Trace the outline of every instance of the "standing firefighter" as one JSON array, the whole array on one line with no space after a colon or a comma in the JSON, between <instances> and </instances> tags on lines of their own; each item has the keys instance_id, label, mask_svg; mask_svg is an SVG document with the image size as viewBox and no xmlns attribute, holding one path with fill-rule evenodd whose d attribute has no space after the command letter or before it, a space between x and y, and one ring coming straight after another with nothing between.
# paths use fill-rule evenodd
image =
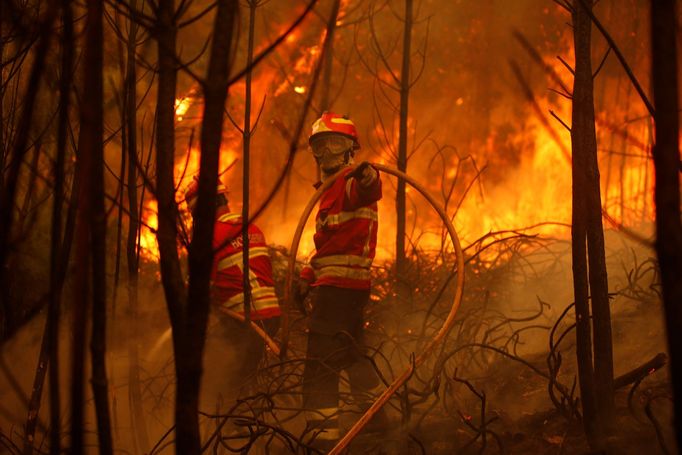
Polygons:
<instances>
[{"instance_id":1,"label":"standing firefighter","mask_svg":"<svg viewBox=\"0 0 682 455\"><path fill-rule=\"evenodd\" d=\"M216 216L213 241L214 255L211 276L211 302L220 311L226 309L244 315L242 219L241 215L230 212L226 187L219 182L217 189L216 202ZM281 312L274 287L271 262L263 233L257 226L251 223L248 227L249 249L249 280L251 291L250 319L261 326L271 337L277 331ZM230 378L220 378L221 384L228 383L226 392L233 393L251 375L255 373L265 350L264 342L255 331L242 322L221 313L219 327L220 335L226 342L230 351L229 358L222 357L222 362L229 362ZM189 210L194 214L198 193L198 183L195 179L185 191L185 199Z\"/></svg>"},{"instance_id":2,"label":"standing firefighter","mask_svg":"<svg viewBox=\"0 0 682 455\"><path fill-rule=\"evenodd\" d=\"M301 273L298 298L302 301L311 286L316 289L309 329L307 355L303 379L303 402L309 427L317 435L313 444L323 449L332 448L339 438L339 374L344 369L349 377L352 395L356 405L363 411L370 404L367 392L379 386L378 376L363 351L364 339L363 309L370 299L370 269L375 253L378 223L377 201L381 199L382 192L379 174L369 163L363 162L353 171L352 166L354 153L359 147L356 127L350 119L326 111L313 125L309 143L324 181L341 170L340 175L321 197L316 218L316 231L314 238L316 253Z\"/></svg>"}]
</instances>

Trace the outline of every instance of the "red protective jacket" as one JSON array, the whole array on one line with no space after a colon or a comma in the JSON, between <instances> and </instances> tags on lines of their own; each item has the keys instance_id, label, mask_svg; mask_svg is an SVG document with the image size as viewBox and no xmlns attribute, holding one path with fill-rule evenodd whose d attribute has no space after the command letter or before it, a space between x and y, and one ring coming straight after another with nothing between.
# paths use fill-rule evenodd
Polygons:
<instances>
[{"instance_id":1,"label":"red protective jacket","mask_svg":"<svg viewBox=\"0 0 682 455\"><path fill-rule=\"evenodd\" d=\"M241 231L242 227L242 215L227 213L218 217L215 224L213 246L217 251L214 258L212 273L212 302L244 315L243 275L242 270L243 260ZM275 292L272 274L272 267L263 233L259 228L252 224L248 227L249 243L249 270L251 290L251 306L250 317L254 320L264 319L279 316L281 312Z\"/></svg>"},{"instance_id":2,"label":"red protective jacket","mask_svg":"<svg viewBox=\"0 0 682 455\"><path fill-rule=\"evenodd\" d=\"M382 197L381 182L379 178L368 188L362 188L355 178L343 178L353 169L348 167L324 193L320 199L318 212L316 218L316 232L314 236L316 251L308 266L304 267L300 277L315 286L326 285L351 289L370 289L370 268L375 255L378 224L377 202Z\"/></svg>"}]
</instances>

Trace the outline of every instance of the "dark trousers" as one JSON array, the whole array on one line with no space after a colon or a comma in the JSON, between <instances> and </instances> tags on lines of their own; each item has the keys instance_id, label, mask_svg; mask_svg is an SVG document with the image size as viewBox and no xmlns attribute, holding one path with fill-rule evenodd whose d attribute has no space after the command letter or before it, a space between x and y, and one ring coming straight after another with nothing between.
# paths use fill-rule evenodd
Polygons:
<instances>
[{"instance_id":1,"label":"dark trousers","mask_svg":"<svg viewBox=\"0 0 682 455\"><path fill-rule=\"evenodd\" d=\"M363 310L369 299L369 291L338 288L329 286L321 286L317 288L310 322L306 360L303 377L303 402L308 422L313 426L327 430L317 439L336 439L338 434L339 376L344 369L348 375L352 394L356 404L362 406L364 393L379 386L379 379L371 363L365 356Z\"/></svg>"},{"instance_id":2,"label":"dark trousers","mask_svg":"<svg viewBox=\"0 0 682 455\"><path fill-rule=\"evenodd\" d=\"M208 370L212 372L213 366L210 362L217 362L226 372L221 381L224 395L235 398L239 389L252 382L265 352L265 342L255 331L244 323L225 315L219 315L219 322L212 330L212 334L218 347L211 357L205 363ZM280 317L254 321L270 336L274 336L279 328Z\"/></svg>"}]
</instances>

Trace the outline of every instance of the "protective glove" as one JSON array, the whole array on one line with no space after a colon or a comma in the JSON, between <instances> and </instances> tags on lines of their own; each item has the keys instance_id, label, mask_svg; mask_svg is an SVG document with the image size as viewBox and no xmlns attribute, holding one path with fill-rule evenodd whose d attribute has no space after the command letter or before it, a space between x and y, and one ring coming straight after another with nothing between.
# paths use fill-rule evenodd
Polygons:
<instances>
[{"instance_id":1,"label":"protective glove","mask_svg":"<svg viewBox=\"0 0 682 455\"><path fill-rule=\"evenodd\" d=\"M359 184L364 188L368 188L373 185L378 177L378 171L367 161L363 161L350 173L346 175L345 179L356 178Z\"/></svg>"}]
</instances>

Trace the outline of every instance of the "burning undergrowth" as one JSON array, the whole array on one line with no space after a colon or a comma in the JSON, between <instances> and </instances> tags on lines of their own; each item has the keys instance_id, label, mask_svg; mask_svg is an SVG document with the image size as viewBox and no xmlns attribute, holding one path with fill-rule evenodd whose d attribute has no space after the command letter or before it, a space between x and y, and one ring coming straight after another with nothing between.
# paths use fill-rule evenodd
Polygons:
<instances>
[{"instance_id":1,"label":"burning undergrowth","mask_svg":"<svg viewBox=\"0 0 682 455\"><path fill-rule=\"evenodd\" d=\"M565 227L570 220L570 140L561 123L548 118L548 112L568 122L571 106L557 91L573 77L555 55L572 62L570 30L557 10L527 1L504 14L497 14L503 2L486 2L479 19L479 4L443 3L431 23L437 35L447 36L448 46L428 46L419 34L414 44L424 44L425 83L415 84L407 126L411 144L409 173L438 195L467 243L465 295L454 326L446 340L388 404L392 427L377 444L396 444L412 452L442 453L465 452L553 453L587 451L581 431L575 361L570 254ZM163 453L171 450L175 375L168 319L158 273L157 205L150 191L141 197L143 228L138 242L143 260L138 316L121 307L126 291L120 286L111 313L110 376L116 446L135 452ZM391 204L382 203L380 240L371 305L367 309L368 354L387 384L406 369L442 324L453 302L453 253L443 245L440 221L407 191L412 247L405 273L396 277L393 262L396 215ZM306 316L291 310L291 348L286 362L269 354L256 378L240 378L241 391L224 390L232 373L233 356L214 335L219 321L211 321L205 359L202 405L203 445L218 452L276 447L285 452L303 451L313 434L305 429L299 397L306 338ZM608 253L617 375L645 364L649 368L620 380L618 424L634 439L669 445L669 392L664 372L653 373L662 362L645 363L664 348L657 274L651 251L638 249L614 234ZM652 220L651 124L620 75L621 69L607 59L596 86L604 219L628 231ZM253 142L251 208L259 205L282 167L297 117L292 115L310 90L312 73L325 34L319 26L308 23L288 36L273 58L255 69L252 99L262 105L261 127ZM368 27L344 12L337 22L335 58L345 69L328 85L338 93L333 107L362 125L362 145L357 161L395 162L397 117L378 102L377 80L390 80L386 72L356 71L357 59L372 59ZM198 172L198 134L203 102L196 83L181 79L176 100L176 198L183 211L182 190ZM312 157L304 156L295 163L289 182L258 221L271 242L287 242L307 194L299 189L313 182L316 174ZM225 128L219 173L236 211L241 199L241 138L237 129ZM31 335L21 337L7 347L7 359L17 360L21 384L30 384L39 330L31 326ZM275 16L256 48L269 44L295 11L288 3L270 2ZM5 387L0 398L6 422L22 422L20 393ZM239 125L244 102L242 81L231 87L227 110ZM282 297L288 251L272 248L278 294ZM25 279L15 283L22 298L35 289L24 282L48 282L44 272L34 278L16 269ZM512 36L530 42L545 69L536 68ZM376 21L386 37L397 29L388 8ZM345 393L343 419L348 426L359 416L352 408L352 394ZM615 31L626 35L633 54L643 45L626 26ZM134 418L134 374L139 375L140 415ZM109 148L112 169L117 167L120 149L114 142ZM395 181L385 179L385 201L394 197ZM300 255L312 252L310 225ZM505 60L525 71L502 74ZM372 441L358 441L356 451L373 451ZM10 431L8 447L21 440L21 430ZM154 111L153 101L145 100L139 113ZM143 153L140 161L151 176L150 160ZM139 348L139 360L134 363L130 340ZM537 224L537 229L493 231ZM621 4L603 12L621 16ZM519 87L530 88L525 100L518 97ZM545 73L550 66L565 82ZM509 33L512 23L526 35ZM200 44L193 32L186 44ZM72 339L67 327L62 339ZM47 421L45 405L40 418Z\"/></svg>"},{"instance_id":2,"label":"burning undergrowth","mask_svg":"<svg viewBox=\"0 0 682 455\"><path fill-rule=\"evenodd\" d=\"M588 449L580 425L579 391L576 386L574 314L571 304L569 243L559 238L546 238L520 231L489 234L466 247L465 294L453 328L446 339L389 402L386 408L392 427L379 437L360 438L351 445L352 453L369 453L381 446L388 451L407 446L411 453L498 453L581 453ZM217 320L212 320L204 360L204 378L201 404L203 445L222 454L244 450L304 453L314 434L306 428L299 398L306 340L306 317L299 310L291 309L291 345L286 361L268 353L256 377L237 378L238 391L231 376L231 355L215 336ZM624 239L620 233L608 232L607 240L612 298L618 412L619 444L645 447L657 438L669 447L670 399L669 385L659 352L665 351L656 265L649 251ZM454 257L447 247L434 250L412 249L405 274L397 278L392 262L377 264L373 270L373 293L365 315L369 355L386 385L405 370L442 325L454 299ZM174 368L170 338L161 289L153 264L143 268L140 298L146 302L137 322L144 329L138 341L142 409L150 453L166 453L172 445L172 413L174 393ZM111 345L114 421L119 447L134 447L133 431L121 423L128 420L129 379L127 342ZM274 246L271 250L278 295L283 295L288 255L286 248ZM341 423L348 427L360 416L345 379L342 383ZM129 314L118 310L113 338L120 341L131 337ZM27 347L19 339L5 355L8 359ZM20 430L6 436L19 443ZM644 371L623 374L645 364Z\"/></svg>"},{"instance_id":3,"label":"burning undergrowth","mask_svg":"<svg viewBox=\"0 0 682 455\"><path fill-rule=\"evenodd\" d=\"M476 451L488 445L493 451L552 452L565 444L567 452L587 450L579 428L579 399L576 384L574 317L569 289L562 290L558 283L570 283L569 247L565 242L518 234L498 237L495 247L482 254L470 253L467 259L465 297L450 335L431 361L417 372L393 404L401 424L412 431L414 442L421 436L428 453L450 453L456 449ZM633 409L638 385L647 378L648 390L639 397L641 406L651 408L653 400L669 426L670 396L663 372L649 379L646 375L661 367L664 355L654 356L665 348L656 273L649 259L638 260L638 255L648 256L649 252L629 246L612 234L612 245L621 243L608 251L612 269L624 272L612 274L615 355L617 374L650 362L639 376L618 375L616 384L627 396L619 394L619 417L632 432L625 440L640 437L640 444L660 430L654 416L647 424L641 419L642 411ZM452 280L452 261L435 254L413 254L410 271L398 284L387 268L376 279L376 306L370 310L369 325L381 350L386 369L392 373L409 365L411 357L443 323L453 296L447 285ZM403 297L392 290L401 288L409 291ZM533 421L531 434L523 427ZM451 437L454 428L458 437Z\"/></svg>"},{"instance_id":4,"label":"burning undergrowth","mask_svg":"<svg viewBox=\"0 0 682 455\"><path fill-rule=\"evenodd\" d=\"M570 283L569 245L564 241L517 232L494 234L467 247L465 295L452 332L429 360L416 370L387 406L392 429L372 442L361 437L353 444L357 453L370 452L377 447L409 446L411 451L434 453L474 452L553 453L562 447L568 454L587 450L580 426L579 394L576 385L574 321L570 289L563 289L556 283ZM299 397L306 339L306 316L297 310L291 312L291 346L285 362L269 353L256 378L240 378L242 387L239 393L219 389L230 371L230 357L209 339L202 406L205 445L226 453L253 448L304 452L313 434L306 429ZM443 323L453 301L454 257L445 249L438 251L413 251L405 274L398 279L391 262L375 267L372 299L366 313L369 355L386 386L409 365ZM617 374L640 366L664 349L655 265L645 251L623 241L619 234L612 232L608 259L613 270L623 270L612 274L615 351ZM654 372L662 366L660 356L643 372L628 378L618 377L618 420L630 433L617 436L628 443L645 443L658 433L668 445L669 395L665 372ZM172 403L172 359L167 345L164 355L146 361L157 366L144 380L148 413L169 416ZM279 296L283 294L288 253L284 247L270 249ZM342 381L341 421L348 427L360 416L346 382ZM170 442L168 434L158 442L155 454Z\"/></svg>"}]
</instances>

